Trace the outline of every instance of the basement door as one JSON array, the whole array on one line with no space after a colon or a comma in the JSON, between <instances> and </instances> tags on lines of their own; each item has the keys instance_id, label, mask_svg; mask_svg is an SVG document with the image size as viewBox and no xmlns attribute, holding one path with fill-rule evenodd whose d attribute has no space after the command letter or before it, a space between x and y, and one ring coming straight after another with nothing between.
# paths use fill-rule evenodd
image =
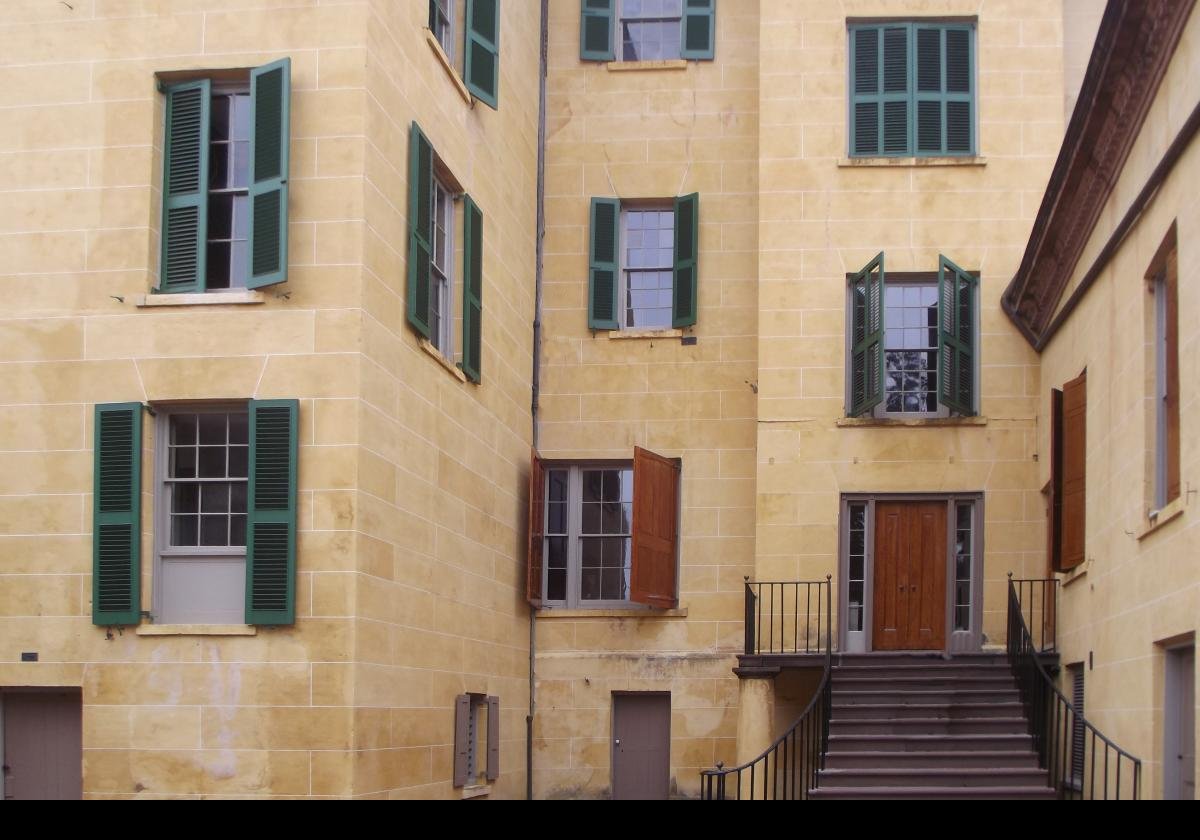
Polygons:
<instances>
[{"instance_id":1,"label":"basement door","mask_svg":"<svg viewBox=\"0 0 1200 840\"><path fill-rule=\"evenodd\" d=\"M669 797L670 779L670 742L671 694L647 693L613 694L612 797L616 800L664 800Z\"/></svg>"},{"instance_id":2,"label":"basement door","mask_svg":"<svg viewBox=\"0 0 1200 840\"><path fill-rule=\"evenodd\" d=\"M80 690L6 691L0 694L2 710L2 729L0 733L0 745L3 749L3 798L21 800L69 800L82 798L82 711Z\"/></svg>"}]
</instances>

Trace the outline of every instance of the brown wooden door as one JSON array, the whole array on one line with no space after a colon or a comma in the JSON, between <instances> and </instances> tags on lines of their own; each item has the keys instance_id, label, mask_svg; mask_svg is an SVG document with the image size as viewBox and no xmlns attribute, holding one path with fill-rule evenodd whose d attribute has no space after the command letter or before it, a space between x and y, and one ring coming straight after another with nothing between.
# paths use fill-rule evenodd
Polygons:
<instances>
[{"instance_id":1,"label":"brown wooden door","mask_svg":"<svg viewBox=\"0 0 1200 840\"><path fill-rule=\"evenodd\" d=\"M663 800L668 798L670 785L670 739L671 699L669 694L629 694L614 696L612 789L614 800Z\"/></svg>"},{"instance_id":2,"label":"brown wooden door","mask_svg":"<svg viewBox=\"0 0 1200 840\"><path fill-rule=\"evenodd\" d=\"M78 690L5 692L1 698L3 705L3 763L5 799L54 800L80 799L82 795L82 733L81 696Z\"/></svg>"},{"instance_id":3,"label":"brown wooden door","mask_svg":"<svg viewBox=\"0 0 1200 840\"><path fill-rule=\"evenodd\" d=\"M945 648L946 605L947 507L945 502L877 502L875 524L873 624L873 647L877 650L941 650Z\"/></svg>"}]
</instances>

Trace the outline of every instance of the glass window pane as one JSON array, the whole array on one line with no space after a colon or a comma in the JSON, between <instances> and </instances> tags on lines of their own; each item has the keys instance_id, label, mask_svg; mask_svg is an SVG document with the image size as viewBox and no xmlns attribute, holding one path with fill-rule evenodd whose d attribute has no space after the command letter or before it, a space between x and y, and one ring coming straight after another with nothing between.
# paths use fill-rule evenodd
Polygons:
<instances>
[{"instance_id":1,"label":"glass window pane","mask_svg":"<svg viewBox=\"0 0 1200 840\"><path fill-rule=\"evenodd\" d=\"M196 440L196 415L172 415L170 419L170 444L194 444Z\"/></svg>"},{"instance_id":2,"label":"glass window pane","mask_svg":"<svg viewBox=\"0 0 1200 840\"><path fill-rule=\"evenodd\" d=\"M861 530L865 528L865 513L866 509L865 505L850 505L850 527L854 530Z\"/></svg>"},{"instance_id":3,"label":"glass window pane","mask_svg":"<svg viewBox=\"0 0 1200 840\"><path fill-rule=\"evenodd\" d=\"M233 225L232 230L232 239L248 239L248 233L250 213L250 201L248 195L230 195L233 203L232 210ZM210 238L213 238L210 232Z\"/></svg>"},{"instance_id":4,"label":"glass window pane","mask_svg":"<svg viewBox=\"0 0 1200 840\"><path fill-rule=\"evenodd\" d=\"M246 515L233 514L230 518L230 546L246 546L246 523L247 519Z\"/></svg>"},{"instance_id":5,"label":"glass window pane","mask_svg":"<svg viewBox=\"0 0 1200 840\"><path fill-rule=\"evenodd\" d=\"M583 473L583 496L582 500L584 503L593 502L598 502L602 500L603 471L595 470L585 470Z\"/></svg>"},{"instance_id":6,"label":"glass window pane","mask_svg":"<svg viewBox=\"0 0 1200 840\"><path fill-rule=\"evenodd\" d=\"M550 470L548 473L548 501L566 502L568 489L568 472L565 470Z\"/></svg>"},{"instance_id":7,"label":"glass window pane","mask_svg":"<svg viewBox=\"0 0 1200 840\"><path fill-rule=\"evenodd\" d=\"M229 485L231 510L236 513L244 513L247 509L247 484L244 482L236 482Z\"/></svg>"},{"instance_id":8,"label":"glass window pane","mask_svg":"<svg viewBox=\"0 0 1200 840\"><path fill-rule=\"evenodd\" d=\"M547 578L547 591L546 596L549 601L566 601L567 574L565 569L550 569Z\"/></svg>"},{"instance_id":9,"label":"glass window pane","mask_svg":"<svg viewBox=\"0 0 1200 840\"><path fill-rule=\"evenodd\" d=\"M560 502L550 502L547 507L547 511L546 534L565 534L567 531L567 504Z\"/></svg>"},{"instance_id":10,"label":"glass window pane","mask_svg":"<svg viewBox=\"0 0 1200 840\"><path fill-rule=\"evenodd\" d=\"M228 546L228 517L224 515L203 515L200 518L201 524L200 544L206 546Z\"/></svg>"},{"instance_id":11,"label":"glass window pane","mask_svg":"<svg viewBox=\"0 0 1200 840\"><path fill-rule=\"evenodd\" d=\"M244 478L248 477L248 447L244 446L233 446L229 448L229 473L230 477Z\"/></svg>"},{"instance_id":12,"label":"glass window pane","mask_svg":"<svg viewBox=\"0 0 1200 840\"><path fill-rule=\"evenodd\" d=\"M581 564L583 568L593 568L603 566L603 540L595 539L584 539L581 543Z\"/></svg>"},{"instance_id":13,"label":"glass window pane","mask_svg":"<svg viewBox=\"0 0 1200 840\"><path fill-rule=\"evenodd\" d=\"M607 600L625 600L627 596L625 589L625 574L623 568L606 568L601 572L602 584L602 599Z\"/></svg>"},{"instance_id":14,"label":"glass window pane","mask_svg":"<svg viewBox=\"0 0 1200 840\"><path fill-rule=\"evenodd\" d=\"M224 140L229 138L229 97L225 95L212 96L211 121L210 131L213 140Z\"/></svg>"},{"instance_id":15,"label":"glass window pane","mask_svg":"<svg viewBox=\"0 0 1200 840\"><path fill-rule=\"evenodd\" d=\"M250 136L251 114L251 101L250 94L237 94L233 99L233 132L232 139L249 141Z\"/></svg>"},{"instance_id":16,"label":"glass window pane","mask_svg":"<svg viewBox=\"0 0 1200 840\"><path fill-rule=\"evenodd\" d=\"M229 278L229 288L245 288L249 272L248 242L244 241L234 241L231 246L231 262Z\"/></svg>"},{"instance_id":17,"label":"glass window pane","mask_svg":"<svg viewBox=\"0 0 1200 840\"><path fill-rule=\"evenodd\" d=\"M233 204L233 196L226 194L216 194L211 196L209 201L208 234L208 240L230 239L232 230Z\"/></svg>"},{"instance_id":18,"label":"glass window pane","mask_svg":"<svg viewBox=\"0 0 1200 840\"><path fill-rule=\"evenodd\" d=\"M229 486L225 484L204 484L201 489L201 511L205 513L224 513L229 511Z\"/></svg>"},{"instance_id":19,"label":"glass window pane","mask_svg":"<svg viewBox=\"0 0 1200 840\"><path fill-rule=\"evenodd\" d=\"M226 447L199 447L199 478L222 478L226 476Z\"/></svg>"},{"instance_id":20,"label":"glass window pane","mask_svg":"<svg viewBox=\"0 0 1200 840\"><path fill-rule=\"evenodd\" d=\"M238 188L245 188L249 186L250 154L250 145L248 141L239 141L232 143L232 176L230 186Z\"/></svg>"},{"instance_id":21,"label":"glass window pane","mask_svg":"<svg viewBox=\"0 0 1200 840\"><path fill-rule=\"evenodd\" d=\"M171 512L176 513L196 513L199 508L199 489L197 485L186 483L177 483L172 486L171 499Z\"/></svg>"},{"instance_id":22,"label":"glass window pane","mask_svg":"<svg viewBox=\"0 0 1200 840\"><path fill-rule=\"evenodd\" d=\"M851 555L849 559L849 578L852 580L864 580L864 556L860 555Z\"/></svg>"},{"instance_id":23,"label":"glass window pane","mask_svg":"<svg viewBox=\"0 0 1200 840\"><path fill-rule=\"evenodd\" d=\"M210 147L210 156L209 167L210 171L209 184L210 189L226 189L229 185L229 166L230 143L212 143Z\"/></svg>"},{"instance_id":24,"label":"glass window pane","mask_svg":"<svg viewBox=\"0 0 1200 840\"><path fill-rule=\"evenodd\" d=\"M547 564L550 569L566 569L568 564L568 537L552 537L547 539L546 544L546 550Z\"/></svg>"},{"instance_id":25,"label":"glass window pane","mask_svg":"<svg viewBox=\"0 0 1200 840\"><path fill-rule=\"evenodd\" d=\"M627 541L625 538L611 538L602 540L602 565L607 568L624 568L626 557L625 548Z\"/></svg>"},{"instance_id":26,"label":"glass window pane","mask_svg":"<svg viewBox=\"0 0 1200 840\"><path fill-rule=\"evenodd\" d=\"M237 444L248 444L248 414L244 413L233 413L229 415L229 427L230 443Z\"/></svg>"},{"instance_id":27,"label":"glass window pane","mask_svg":"<svg viewBox=\"0 0 1200 840\"><path fill-rule=\"evenodd\" d=\"M584 568L581 572L581 600L588 601L600 600L602 598L601 581L601 571L599 568L589 569Z\"/></svg>"},{"instance_id":28,"label":"glass window pane","mask_svg":"<svg viewBox=\"0 0 1200 840\"><path fill-rule=\"evenodd\" d=\"M169 475L173 478L196 478L196 449L192 447L184 447L180 448L172 447L170 453Z\"/></svg>"},{"instance_id":29,"label":"glass window pane","mask_svg":"<svg viewBox=\"0 0 1200 840\"><path fill-rule=\"evenodd\" d=\"M206 284L209 289L229 288L230 278L230 243L217 243L209 242L207 248Z\"/></svg>"},{"instance_id":30,"label":"glass window pane","mask_svg":"<svg viewBox=\"0 0 1200 840\"><path fill-rule=\"evenodd\" d=\"M598 503L585 503L582 507L582 534L596 534L601 533L601 505Z\"/></svg>"},{"instance_id":31,"label":"glass window pane","mask_svg":"<svg viewBox=\"0 0 1200 840\"><path fill-rule=\"evenodd\" d=\"M198 535L198 517L193 515L187 516L171 515L171 546L196 546Z\"/></svg>"},{"instance_id":32,"label":"glass window pane","mask_svg":"<svg viewBox=\"0 0 1200 840\"><path fill-rule=\"evenodd\" d=\"M199 418L199 441L201 445L209 445L224 444L227 438L226 434L227 422L226 414L201 414Z\"/></svg>"}]
</instances>

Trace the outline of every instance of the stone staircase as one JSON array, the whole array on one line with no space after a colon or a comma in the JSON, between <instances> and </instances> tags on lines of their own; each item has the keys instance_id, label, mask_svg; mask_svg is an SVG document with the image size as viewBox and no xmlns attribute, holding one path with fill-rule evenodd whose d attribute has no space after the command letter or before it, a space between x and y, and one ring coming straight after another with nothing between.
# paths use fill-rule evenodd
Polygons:
<instances>
[{"instance_id":1,"label":"stone staircase","mask_svg":"<svg viewBox=\"0 0 1200 840\"><path fill-rule=\"evenodd\" d=\"M940 654L881 654L838 655L832 672L832 711L825 768L819 772L818 787L810 793L812 799L1055 799L1055 792L1038 763L1014 678L1005 655L976 654L944 659Z\"/></svg>"}]
</instances>

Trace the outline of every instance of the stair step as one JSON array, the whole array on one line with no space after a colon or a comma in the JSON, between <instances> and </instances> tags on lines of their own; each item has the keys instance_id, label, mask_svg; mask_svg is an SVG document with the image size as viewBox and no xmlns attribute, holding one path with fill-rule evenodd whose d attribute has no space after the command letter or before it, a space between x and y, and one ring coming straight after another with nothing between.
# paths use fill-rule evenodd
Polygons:
<instances>
[{"instance_id":1,"label":"stair step","mask_svg":"<svg viewBox=\"0 0 1200 840\"><path fill-rule=\"evenodd\" d=\"M833 720L873 718L928 718L949 719L1003 717L1022 717L1023 707L1019 702L975 702L960 703L951 702L931 703L904 703L858 704L834 702L832 712Z\"/></svg>"},{"instance_id":2,"label":"stair step","mask_svg":"<svg viewBox=\"0 0 1200 840\"><path fill-rule=\"evenodd\" d=\"M996 667L1011 667L1005 654L961 654L947 658L940 652L918 653L877 653L858 654L835 654L833 658L834 667L849 666L872 666L879 665L891 667L946 665L988 665Z\"/></svg>"},{"instance_id":3,"label":"stair step","mask_svg":"<svg viewBox=\"0 0 1200 840\"><path fill-rule=\"evenodd\" d=\"M915 705L941 703L953 703L994 702L1017 703L1020 699L1018 690L1014 688L998 689L954 689L940 688L931 690L907 689L855 689L847 690L835 684L832 689L832 697L835 706L860 705Z\"/></svg>"},{"instance_id":4,"label":"stair step","mask_svg":"<svg viewBox=\"0 0 1200 840\"><path fill-rule=\"evenodd\" d=\"M900 689L925 690L942 689L975 690L1011 690L1016 688L1015 678L1010 674L1001 674L993 676L950 675L942 675L938 673L914 673L910 676L845 676L835 673L833 677L834 690L875 690Z\"/></svg>"},{"instance_id":5,"label":"stair step","mask_svg":"<svg viewBox=\"0 0 1200 840\"><path fill-rule=\"evenodd\" d=\"M1036 786L1002 786L969 788L961 787L935 787L891 786L866 789L855 787L823 787L810 791L809 797L814 800L825 799L998 799L1025 800L1048 800L1057 799L1053 788Z\"/></svg>"},{"instance_id":6,"label":"stair step","mask_svg":"<svg viewBox=\"0 0 1200 840\"><path fill-rule=\"evenodd\" d=\"M1001 666L985 664L971 664L953 663L949 664L910 665L903 666L877 665L862 666L858 665L835 666L833 670L834 680L859 677L882 678L943 678L959 676L971 677L1010 678L1012 675L1007 663Z\"/></svg>"},{"instance_id":7,"label":"stair step","mask_svg":"<svg viewBox=\"0 0 1200 840\"><path fill-rule=\"evenodd\" d=\"M928 735L977 734L1021 734L1027 732L1028 726L1024 717L954 718L927 717L923 718L882 718L840 719L836 718L830 719L830 733L845 734L905 734Z\"/></svg>"},{"instance_id":8,"label":"stair step","mask_svg":"<svg viewBox=\"0 0 1200 840\"><path fill-rule=\"evenodd\" d=\"M1037 768L960 767L951 764L935 768L872 768L826 769L819 772L819 787L847 788L858 787L868 790L880 787L978 788L983 787L1038 787L1046 784L1047 772Z\"/></svg>"},{"instance_id":9,"label":"stair step","mask_svg":"<svg viewBox=\"0 0 1200 840\"><path fill-rule=\"evenodd\" d=\"M936 769L945 767L1016 768L1034 769L1038 768L1037 755L1033 751L1003 750L949 751L932 748L926 751L854 752L837 752L831 751L826 754L826 769L915 768L927 767Z\"/></svg>"},{"instance_id":10,"label":"stair step","mask_svg":"<svg viewBox=\"0 0 1200 840\"><path fill-rule=\"evenodd\" d=\"M828 748L830 752L921 752L940 751L951 752L974 751L1012 751L1027 752L1032 749L1032 737L1027 734L867 734L835 733L831 731Z\"/></svg>"}]
</instances>

